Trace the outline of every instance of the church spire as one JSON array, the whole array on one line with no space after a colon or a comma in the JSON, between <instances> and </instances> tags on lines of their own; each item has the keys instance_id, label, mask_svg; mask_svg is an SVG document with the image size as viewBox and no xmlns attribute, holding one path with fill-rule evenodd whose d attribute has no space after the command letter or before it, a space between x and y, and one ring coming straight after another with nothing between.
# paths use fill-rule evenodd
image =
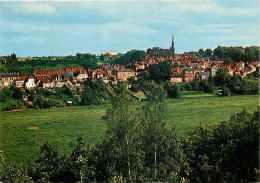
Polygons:
<instances>
[{"instance_id":1,"label":"church spire","mask_svg":"<svg viewBox=\"0 0 260 183\"><path fill-rule=\"evenodd\" d=\"M172 34L172 41L171 48L174 48L174 34Z\"/></svg>"},{"instance_id":2,"label":"church spire","mask_svg":"<svg viewBox=\"0 0 260 183\"><path fill-rule=\"evenodd\" d=\"M171 47L170 48L173 59L174 62L175 51L174 40L174 34L172 34L172 40Z\"/></svg>"}]
</instances>

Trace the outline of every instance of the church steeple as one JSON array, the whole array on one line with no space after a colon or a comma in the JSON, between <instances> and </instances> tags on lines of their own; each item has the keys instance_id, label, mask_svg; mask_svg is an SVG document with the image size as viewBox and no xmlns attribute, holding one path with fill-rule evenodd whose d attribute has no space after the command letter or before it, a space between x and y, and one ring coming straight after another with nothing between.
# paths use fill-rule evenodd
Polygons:
<instances>
[{"instance_id":1,"label":"church steeple","mask_svg":"<svg viewBox=\"0 0 260 183\"><path fill-rule=\"evenodd\" d=\"M172 41L170 49L171 55L173 57L173 61L174 61L175 53L174 38L174 34L172 34Z\"/></svg>"},{"instance_id":2,"label":"church steeple","mask_svg":"<svg viewBox=\"0 0 260 183\"><path fill-rule=\"evenodd\" d=\"M172 38L171 49L174 49L174 34L172 34Z\"/></svg>"}]
</instances>

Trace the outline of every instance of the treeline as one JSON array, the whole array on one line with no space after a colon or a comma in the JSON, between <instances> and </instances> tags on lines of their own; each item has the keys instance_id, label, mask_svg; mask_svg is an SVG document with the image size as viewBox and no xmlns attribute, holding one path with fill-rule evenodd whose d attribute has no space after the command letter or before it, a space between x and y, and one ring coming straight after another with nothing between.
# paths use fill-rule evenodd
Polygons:
<instances>
[{"instance_id":1,"label":"treeline","mask_svg":"<svg viewBox=\"0 0 260 183\"><path fill-rule=\"evenodd\" d=\"M259 61L260 51L260 47L256 46L249 47L245 47L245 48L240 46L232 47L227 47L219 46L212 51L211 49L206 49L204 52L204 49L199 49L198 52L194 51L189 53L194 55L198 57L208 57L212 60L224 60L224 63L240 62L241 61L250 63L254 61Z\"/></svg>"},{"instance_id":2,"label":"treeline","mask_svg":"<svg viewBox=\"0 0 260 183\"><path fill-rule=\"evenodd\" d=\"M132 50L130 51L129 51L125 54L123 54L116 59L112 61L111 60L111 64L118 64L127 65L132 62L136 60L136 61L145 58L146 54L146 52L141 50Z\"/></svg>"},{"instance_id":3,"label":"treeline","mask_svg":"<svg viewBox=\"0 0 260 183\"><path fill-rule=\"evenodd\" d=\"M259 92L259 72L258 70L250 74L249 74L245 77L244 78L239 75L235 74L232 76L229 74L226 68L221 68L216 72L216 76L214 77L210 74L207 80L203 80L199 77L197 77L192 81L188 83L185 83L181 84L181 90L196 91L203 91L209 93L217 93L217 94L221 93L222 96L228 96L234 94L241 95L258 94Z\"/></svg>"},{"instance_id":4,"label":"treeline","mask_svg":"<svg viewBox=\"0 0 260 183\"><path fill-rule=\"evenodd\" d=\"M112 105L103 118L107 124L107 130L106 135L103 141L91 148L84 142L82 138L78 138L76 143L70 143L71 151L69 156L61 154L55 146L45 143L41 148L39 157L27 164L21 165L9 165L5 163L3 157L0 158L1 163L0 180L4 182L110 182L208 182L248 182L259 181L259 158L258 154L259 148L258 144L259 130L259 109L253 114L248 113L246 110L231 117L229 121L223 121L217 125L209 126L200 125L191 131L185 134L179 134L174 128L170 129L166 128L166 120L167 108L165 100L167 96L162 86L151 82L146 86L150 88L147 91L148 101L142 104L143 106L135 108L131 106L131 100L124 85L120 85L115 92L115 96L112 101Z\"/></svg>"},{"instance_id":5,"label":"treeline","mask_svg":"<svg viewBox=\"0 0 260 183\"><path fill-rule=\"evenodd\" d=\"M34 58L30 60L22 61L17 61L17 58L13 56L8 56L7 58L7 62L2 64L1 68L1 72L19 72L19 75L26 75L33 74L34 69L47 69L49 70L54 69L58 69L74 67L79 67L95 69L98 67L97 62L99 61L96 57L96 55L92 55L88 53L82 54L77 52L76 56L71 56L65 57L59 58L61 57L55 58L51 57L35 58Z\"/></svg>"}]
</instances>

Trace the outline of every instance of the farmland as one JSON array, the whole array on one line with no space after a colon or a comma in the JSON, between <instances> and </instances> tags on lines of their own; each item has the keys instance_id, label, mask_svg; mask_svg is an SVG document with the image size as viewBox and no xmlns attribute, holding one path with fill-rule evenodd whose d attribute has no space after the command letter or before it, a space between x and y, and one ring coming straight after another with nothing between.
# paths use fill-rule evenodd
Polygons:
<instances>
[{"instance_id":1,"label":"farmland","mask_svg":"<svg viewBox=\"0 0 260 183\"><path fill-rule=\"evenodd\" d=\"M1 136L0 148L3 152L6 162L17 163L21 163L27 160L36 158L40 147L43 143L47 141L57 147L61 153L67 154L69 151L68 142L75 141L80 135L91 147L101 141L105 134L106 128L106 123L101 119L110 105L106 105L75 106L73 107L57 108L15 112L1 112L1 124L0 128ZM228 120L232 114L243 111L244 106L250 113L255 110L259 102L258 95L237 96L223 97L218 97L208 94L196 92L186 92L181 99L175 100L167 100L168 110L167 127L174 127L181 133L186 132L199 124L215 124L224 120ZM134 102L133 107L141 106L143 102Z\"/></svg>"}]
</instances>

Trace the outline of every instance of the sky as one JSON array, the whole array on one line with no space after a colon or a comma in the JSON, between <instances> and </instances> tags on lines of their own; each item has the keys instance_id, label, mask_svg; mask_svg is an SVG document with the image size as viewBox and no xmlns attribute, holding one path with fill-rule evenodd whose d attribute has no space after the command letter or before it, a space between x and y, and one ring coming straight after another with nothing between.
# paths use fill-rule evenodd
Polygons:
<instances>
[{"instance_id":1,"label":"sky","mask_svg":"<svg viewBox=\"0 0 260 183\"><path fill-rule=\"evenodd\" d=\"M176 53L181 53L189 51L196 51L201 48L205 49L209 48L213 49L219 45L224 46L260 46L259 8L260 0L254 0L191 0L177 1L179 0L165 1L156 0L150 1L146 0L136 1L104 1L94 0L92 1L76 1L72 2L66 1L0 1L0 56L9 55L16 52L17 57L38 56L59 56L74 55L77 53L85 53L100 54L101 51L106 51L113 50L119 53L125 53L133 49L145 50L154 47L170 48L171 44L172 34L174 34L175 47Z\"/></svg>"}]
</instances>

